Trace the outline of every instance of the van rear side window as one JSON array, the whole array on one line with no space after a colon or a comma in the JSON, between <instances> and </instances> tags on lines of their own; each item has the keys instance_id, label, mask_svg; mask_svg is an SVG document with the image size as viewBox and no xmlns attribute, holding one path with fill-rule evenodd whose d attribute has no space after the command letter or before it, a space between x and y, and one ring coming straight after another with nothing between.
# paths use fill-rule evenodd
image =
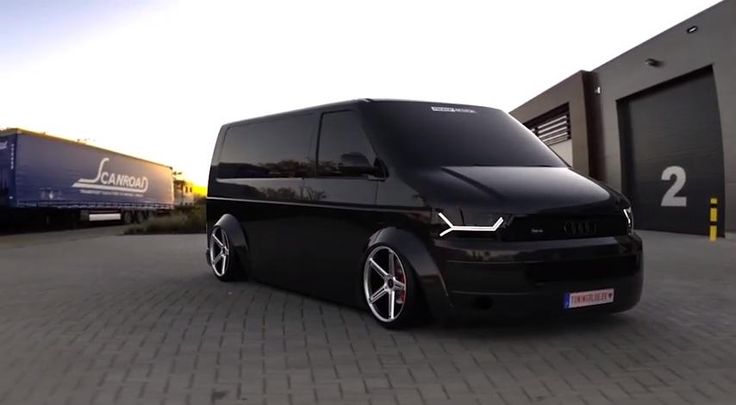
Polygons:
<instances>
[{"instance_id":1,"label":"van rear side window","mask_svg":"<svg viewBox=\"0 0 736 405\"><path fill-rule=\"evenodd\" d=\"M308 158L315 119L313 115L304 115L294 117L247 124L231 127L226 133L220 157L218 172L218 178L279 178L302 177L308 176L313 172L314 162L309 162Z\"/></svg>"},{"instance_id":2,"label":"van rear side window","mask_svg":"<svg viewBox=\"0 0 736 405\"><path fill-rule=\"evenodd\" d=\"M350 176L355 175L342 167L345 157L358 155L365 158L365 164L374 164L376 157L368 140L362 128L359 118L355 112L349 111L344 111L324 114L322 121L318 157L318 176Z\"/></svg>"}]
</instances>

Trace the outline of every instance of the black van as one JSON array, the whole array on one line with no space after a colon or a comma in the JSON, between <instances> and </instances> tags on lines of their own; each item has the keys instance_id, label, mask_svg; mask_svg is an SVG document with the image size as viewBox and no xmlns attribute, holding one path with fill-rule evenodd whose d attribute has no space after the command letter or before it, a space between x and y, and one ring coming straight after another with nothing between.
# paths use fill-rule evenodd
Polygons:
<instances>
[{"instance_id":1,"label":"black van","mask_svg":"<svg viewBox=\"0 0 736 405\"><path fill-rule=\"evenodd\" d=\"M207 203L208 261L216 277L224 282L243 277L343 303L365 306L380 323L388 327L400 327L422 318L425 308L436 318L445 318L457 311L524 314L539 312L617 312L629 309L639 301L642 287L642 242L633 232L633 219L629 202L619 192L573 171L532 133L505 112L491 108L440 103L366 99L333 104L227 124L221 128L214 151L209 178Z\"/></svg>"}]
</instances>

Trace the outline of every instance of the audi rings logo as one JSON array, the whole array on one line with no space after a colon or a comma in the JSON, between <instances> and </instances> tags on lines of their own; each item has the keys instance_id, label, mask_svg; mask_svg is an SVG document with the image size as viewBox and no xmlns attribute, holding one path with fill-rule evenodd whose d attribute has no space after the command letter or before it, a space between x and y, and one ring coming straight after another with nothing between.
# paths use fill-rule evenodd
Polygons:
<instances>
[{"instance_id":1,"label":"audi rings logo","mask_svg":"<svg viewBox=\"0 0 736 405\"><path fill-rule=\"evenodd\" d=\"M585 236L590 236L596 234L597 230L597 226L595 222L591 221L568 221L563 224L563 229L566 234L570 236L574 236L578 237Z\"/></svg>"}]
</instances>

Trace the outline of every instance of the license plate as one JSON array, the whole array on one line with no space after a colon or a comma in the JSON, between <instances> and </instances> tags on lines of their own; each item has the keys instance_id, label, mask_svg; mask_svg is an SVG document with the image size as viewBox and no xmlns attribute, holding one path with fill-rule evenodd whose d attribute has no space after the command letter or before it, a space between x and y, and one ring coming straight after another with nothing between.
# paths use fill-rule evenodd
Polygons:
<instances>
[{"instance_id":1,"label":"license plate","mask_svg":"<svg viewBox=\"0 0 736 405\"><path fill-rule=\"evenodd\" d=\"M591 306L612 303L614 300L614 289L606 289L568 293L564 294L564 308L567 309Z\"/></svg>"}]
</instances>

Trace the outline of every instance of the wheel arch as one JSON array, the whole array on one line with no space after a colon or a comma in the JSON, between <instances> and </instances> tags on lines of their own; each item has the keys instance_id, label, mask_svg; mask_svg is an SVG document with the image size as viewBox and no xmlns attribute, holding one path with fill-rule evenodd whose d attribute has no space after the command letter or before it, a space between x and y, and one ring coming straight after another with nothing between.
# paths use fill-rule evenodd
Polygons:
<instances>
[{"instance_id":1,"label":"wheel arch","mask_svg":"<svg viewBox=\"0 0 736 405\"><path fill-rule=\"evenodd\" d=\"M245 266L249 263L248 240L245 232L236 217L229 213L221 216L212 226L208 227L207 232L208 243L206 256L209 264L209 237L212 231L215 227L219 227L225 230L232 246L236 253L238 261L241 266Z\"/></svg>"},{"instance_id":2,"label":"wheel arch","mask_svg":"<svg viewBox=\"0 0 736 405\"><path fill-rule=\"evenodd\" d=\"M443 278L437 265L426 246L419 237L407 230L394 227L388 227L375 232L370 238L364 252L364 258L375 247L379 245L387 245L391 247L407 260L419 281L419 286L426 300L426 304L433 318L440 320L445 319L452 309L452 305Z\"/></svg>"}]
</instances>

